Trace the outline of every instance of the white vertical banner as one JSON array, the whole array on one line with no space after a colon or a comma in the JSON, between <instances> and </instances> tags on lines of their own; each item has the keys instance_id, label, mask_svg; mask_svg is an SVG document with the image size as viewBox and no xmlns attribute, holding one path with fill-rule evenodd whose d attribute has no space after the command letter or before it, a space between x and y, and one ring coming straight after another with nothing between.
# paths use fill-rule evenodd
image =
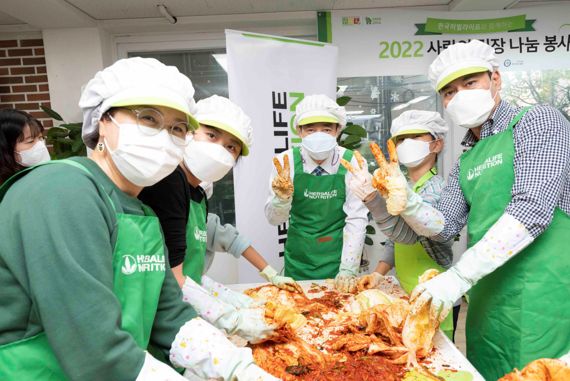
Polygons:
<instances>
[{"instance_id":1,"label":"white vertical banner","mask_svg":"<svg viewBox=\"0 0 570 381\"><path fill-rule=\"evenodd\" d=\"M249 155L240 159L234 171L234 179L236 226L238 230L252 240L253 245L273 267L279 270L283 267L283 254L287 228L286 223L275 227L268 223L264 213L264 206L268 196L269 184L273 156L300 142L292 123L297 105L305 95L316 94L325 94L335 99L336 89L338 48L325 43L230 30L226 30L226 42L228 69L229 96L232 101L239 105L252 120L253 130L253 145ZM260 280L257 270L245 260L240 260L239 265L239 282L256 282Z\"/></svg>"}]
</instances>

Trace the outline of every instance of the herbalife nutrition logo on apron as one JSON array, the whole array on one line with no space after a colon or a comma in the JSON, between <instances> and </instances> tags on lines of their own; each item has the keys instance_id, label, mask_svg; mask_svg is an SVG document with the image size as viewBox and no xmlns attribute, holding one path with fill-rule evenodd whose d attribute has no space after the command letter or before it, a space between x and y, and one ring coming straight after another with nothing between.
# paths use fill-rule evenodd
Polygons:
<instances>
[{"instance_id":1,"label":"herbalife nutrition logo on apron","mask_svg":"<svg viewBox=\"0 0 570 381\"><path fill-rule=\"evenodd\" d=\"M164 256L160 255L123 255L121 270L122 273L126 275L130 275L136 272L165 272L165 261Z\"/></svg>"},{"instance_id":2,"label":"herbalife nutrition logo on apron","mask_svg":"<svg viewBox=\"0 0 570 381\"><path fill-rule=\"evenodd\" d=\"M194 237L196 241L203 242L207 242L207 232L204 230L199 229L196 225L194 228Z\"/></svg>"},{"instance_id":3,"label":"herbalife nutrition logo on apron","mask_svg":"<svg viewBox=\"0 0 570 381\"><path fill-rule=\"evenodd\" d=\"M467 175L467 180L470 181L478 177L483 174L483 172L490 168L498 166L503 164L503 152L498 154L491 156L493 157L488 157L483 163L469 169Z\"/></svg>"},{"instance_id":4,"label":"herbalife nutrition logo on apron","mask_svg":"<svg viewBox=\"0 0 570 381\"><path fill-rule=\"evenodd\" d=\"M331 191L322 192L314 191L310 191L306 188L304 192L304 197L310 199L315 199L326 200L336 198L338 193L336 189L335 189Z\"/></svg>"}]
</instances>

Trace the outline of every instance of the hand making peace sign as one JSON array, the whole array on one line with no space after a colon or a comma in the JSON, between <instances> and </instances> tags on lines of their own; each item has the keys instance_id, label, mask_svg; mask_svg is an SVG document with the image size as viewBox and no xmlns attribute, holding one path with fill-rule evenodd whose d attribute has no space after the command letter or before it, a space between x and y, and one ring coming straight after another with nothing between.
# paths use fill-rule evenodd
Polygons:
<instances>
[{"instance_id":1,"label":"hand making peace sign","mask_svg":"<svg viewBox=\"0 0 570 381\"><path fill-rule=\"evenodd\" d=\"M407 182L400 170L395 145L392 140L388 140L387 145L389 153L389 161L387 161L380 147L374 142L370 142L370 148L378 164L379 168L371 176L364 165L364 160L357 150L354 154L357 160L359 169L354 168L350 163L345 160L341 160L341 164L354 175L349 184L351 191L358 197L365 202L371 200L375 189L378 190L381 196L386 199L388 212L393 215L398 215L405 209L407 201Z\"/></svg>"},{"instance_id":2,"label":"hand making peace sign","mask_svg":"<svg viewBox=\"0 0 570 381\"><path fill-rule=\"evenodd\" d=\"M372 184L372 175L368 171L365 160L359 152L355 150L354 155L358 164L358 168L356 168L349 162L341 158L341 164L352 174L352 178L349 181L349 187L352 193L354 193L357 197L366 202L373 198L376 191Z\"/></svg>"},{"instance_id":3,"label":"hand making peace sign","mask_svg":"<svg viewBox=\"0 0 570 381\"><path fill-rule=\"evenodd\" d=\"M277 197L282 200L288 200L292 197L293 191L293 184L291 180L290 173L290 168L288 155L284 155L283 160L283 167L276 157L273 158L273 162L275 167L277 171L277 176L273 179L272 184L272 188Z\"/></svg>"},{"instance_id":4,"label":"hand making peace sign","mask_svg":"<svg viewBox=\"0 0 570 381\"><path fill-rule=\"evenodd\" d=\"M390 214L395 215L399 215L406 208L407 200L407 181L400 169L396 149L394 142L391 139L387 141L387 145L389 156L389 161L386 160L382 151L378 145L374 142L369 143L371 151L374 156L379 167L373 174L372 184L387 201L387 209Z\"/></svg>"}]
</instances>

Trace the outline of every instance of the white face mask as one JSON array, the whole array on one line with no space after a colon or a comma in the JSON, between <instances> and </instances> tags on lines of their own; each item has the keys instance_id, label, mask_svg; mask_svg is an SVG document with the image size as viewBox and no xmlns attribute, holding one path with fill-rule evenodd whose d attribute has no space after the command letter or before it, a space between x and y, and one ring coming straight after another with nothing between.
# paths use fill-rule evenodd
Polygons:
<instances>
[{"instance_id":1,"label":"white face mask","mask_svg":"<svg viewBox=\"0 0 570 381\"><path fill-rule=\"evenodd\" d=\"M142 187L150 186L155 184L173 172L182 160L184 147L175 145L165 128L153 136L151 131L148 135L141 131L145 129L152 130L151 128L129 123L117 123L113 117L110 118L119 129L119 135L117 148L112 151L105 140L105 143L108 148L114 163L122 175L135 185Z\"/></svg>"},{"instance_id":2,"label":"white face mask","mask_svg":"<svg viewBox=\"0 0 570 381\"><path fill-rule=\"evenodd\" d=\"M498 92L495 93L495 97L492 96L491 89L475 89L471 90L462 90L457 92L448 104L445 111L455 125L465 128L472 128L480 126L487 120L488 120L495 105L495 98Z\"/></svg>"},{"instance_id":3,"label":"white face mask","mask_svg":"<svg viewBox=\"0 0 570 381\"><path fill-rule=\"evenodd\" d=\"M310 157L314 160L320 161L328 158L331 154L337 145L336 137L323 132L316 132L307 136L302 139L302 147L308 151Z\"/></svg>"},{"instance_id":4,"label":"white face mask","mask_svg":"<svg viewBox=\"0 0 570 381\"><path fill-rule=\"evenodd\" d=\"M413 168L419 166L430 153L430 142L423 141L410 138L407 138L396 147L399 162L409 168Z\"/></svg>"},{"instance_id":5,"label":"white face mask","mask_svg":"<svg viewBox=\"0 0 570 381\"><path fill-rule=\"evenodd\" d=\"M30 167L50 160L49 152L43 140L39 140L29 149L17 152L20 159L16 161L21 165L25 167Z\"/></svg>"},{"instance_id":6,"label":"white face mask","mask_svg":"<svg viewBox=\"0 0 570 381\"><path fill-rule=\"evenodd\" d=\"M184 152L184 162L186 166L192 173L196 177L203 182L215 182L222 178L232 169L235 164L235 159L222 145L214 143L202 141L192 140L186 148Z\"/></svg>"}]
</instances>

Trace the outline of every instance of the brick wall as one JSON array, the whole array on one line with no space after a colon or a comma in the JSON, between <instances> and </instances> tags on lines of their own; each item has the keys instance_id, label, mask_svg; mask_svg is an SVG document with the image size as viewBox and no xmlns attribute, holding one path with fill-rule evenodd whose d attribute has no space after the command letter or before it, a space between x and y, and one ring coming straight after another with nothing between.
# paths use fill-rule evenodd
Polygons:
<instances>
[{"instance_id":1,"label":"brick wall","mask_svg":"<svg viewBox=\"0 0 570 381\"><path fill-rule=\"evenodd\" d=\"M18 40L0 40L0 108L14 108L29 112L33 116L41 121L44 126L48 128L53 126L53 121L40 109L40 105L51 107L43 43L43 39L22 39Z\"/></svg>"}]
</instances>

